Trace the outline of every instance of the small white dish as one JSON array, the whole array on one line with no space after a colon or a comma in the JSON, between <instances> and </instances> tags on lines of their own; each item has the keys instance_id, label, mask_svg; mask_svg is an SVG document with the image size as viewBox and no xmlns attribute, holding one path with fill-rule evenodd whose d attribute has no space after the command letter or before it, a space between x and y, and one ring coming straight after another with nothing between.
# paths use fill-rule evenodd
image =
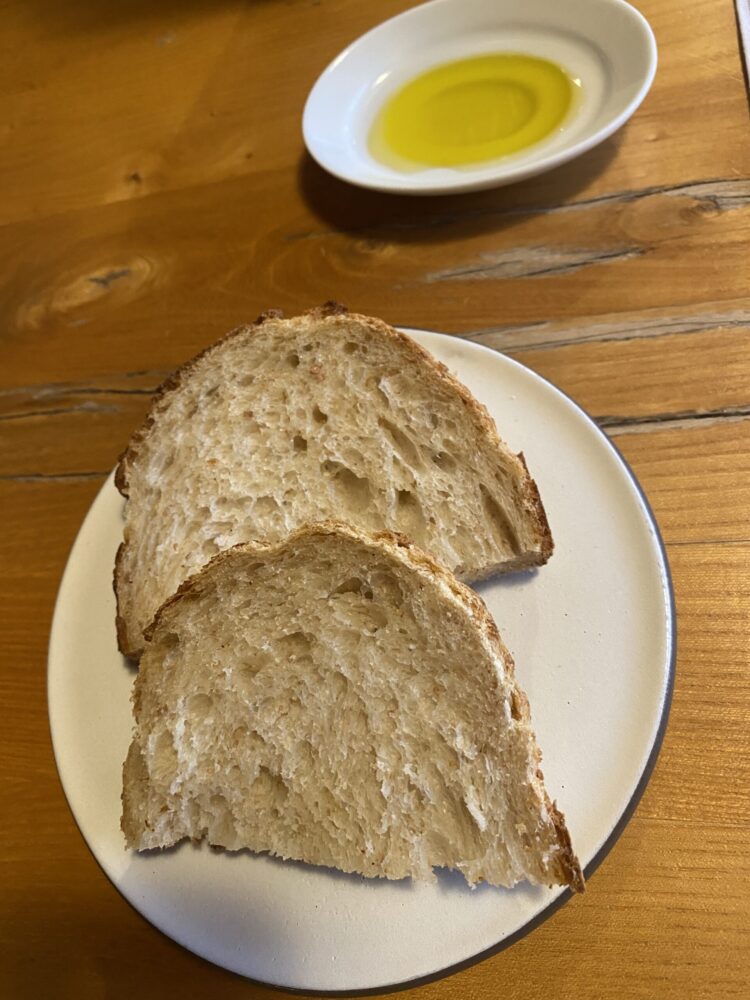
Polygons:
<instances>
[{"instance_id":1,"label":"small white dish","mask_svg":"<svg viewBox=\"0 0 750 1000\"><path fill-rule=\"evenodd\" d=\"M503 947L534 928L570 896L566 890L520 884L510 891L483 886L471 891L459 874L441 871L435 884L373 880L242 852L231 854L185 843L169 852L127 852L120 828L122 768L133 728L130 699L134 671L117 652L112 567L122 532L122 499L109 478L89 511L71 553L59 591L49 646L48 696L52 742L63 787L75 819L92 852L115 886L145 918L184 947L229 970L273 985L308 992L383 989L436 974ZM531 370L482 346L427 331L407 331L457 375L489 410L512 449L523 450L543 498L557 546L551 561L536 573L493 578L478 587L516 661L517 677L530 699L533 725L539 738L547 787L563 811L578 855L589 876L620 833L648 779L667 720L674 665L674 615L667 563L652 515L632 474L606 437L576 404Z\"/></svg>"},{"instance_id":2,"label":"small white dish","mask_svg":"<svg viewBox=\"0 0 750 1000\"><path fill-rule=\"evenodd\" d=\"M521 5L515 0L433 0L389 20L359 38L335 58L317 80L308 97L303 116L303 136L309 152L324 169L343 180L374 190L418 194L458 193L510 184L556 167L592 148L622 126L642 102L652 83L657 63L656 43L650 25L638 11L623 0L525 0ZM497 160L458 168L426 168L406 173L379 162L368 150L368 137L376 115L386 101L407 82L432 67L463 58L495 52L514 52L537 56L561 65L573 78L581 81L581 94L574 111L557 131L532 147Z\"/></svg>"}]
</instances>

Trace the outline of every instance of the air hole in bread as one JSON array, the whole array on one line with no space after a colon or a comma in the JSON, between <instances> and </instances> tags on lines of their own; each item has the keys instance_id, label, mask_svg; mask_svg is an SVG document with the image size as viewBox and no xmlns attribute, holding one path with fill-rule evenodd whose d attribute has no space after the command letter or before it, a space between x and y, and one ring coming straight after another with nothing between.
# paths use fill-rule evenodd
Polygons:
<instances>
[{"instance_id":1,"label":"air hole in bread","mask_svg":"<svg viewBox=\"0 0 750 1000\"><path fill-rule=\"evenodd\" d=\"M230 534L236 525L234 520L226 520L224 521L213 521L211 528L215 536Z\"/></svg>"},{"instance_id":2,"label":"air hole in bread","mask_svg":"<svg viewBox=\"0 0 750 1000\"><path fill-rule=\"evenodd\" d=\"M410 604L400 582L394 574L387 569L376 569L369 576L371 586L383 601L397 603L400 607L403 618L413 618Z\"/></svg>"},{"instance_id":3,"label":"air hole in bread","mask_svg":"<svg viewBox=\"0 0 750 1000\"><path fill-rule=\"evenodd\" d=\"M205 720L210 714L213 707L213 700L208 694L202 693L197 693L190 696L187 703L186 709L193 722L199 723Z\"/></svg>"},{"instance_id":4,"label":"air hole in bread","mask_svg":"<svg viewBox=\"0 0 750 1000\"><path fill-rule=\"evenodd\" d=\"M440 451L432 456L432 462L444 471L451 472L455 470L457 466L457 463L453 456L444 451Z\"/></svg>"},{"instance_id":5,"label":"air hole in bread","mask_svg":"<svg viewBox=\"0 0 750 1000\"><path fill-rule=\"evenodd\" d=\"M359 345L355 342L348 341L350 342L346 342L343 349L344 353L350 355L355 353L358 349Z\"/></svg>"},{"instance_id":6,"label":"air hole in bread","mask_svg":"<svg viewBox=\"0 0 750 1000\"><path fill-rule=\"evenodd\" d=\"M238 384L243 387L247 387L253 384L255 380L255 376L252 374L247 374L238 379Z\"/></svg>"},{"instance_id":7,"label":"air hole in bread","mask_svg":"<svg viewBox=\"0 0 750 1000\"><path fill-rule=\"evenodd\" d=\"M424 514L420 503L415 493L407 489L399 489L396 494L397 508L397 521L398 529L411 537L419 544L423 544L426 526Z\"/></svg>"},{"instance_id":8,"label":"air hole in bread","mask_svg":"<svg viewBox=\"0 0 750 1000\"><path fill-rule=\"evenodd\" d=\"M282 806L288 794L288 790L281 776L270 772L267 768L261 765L258 774L252 787L252 794L257 800L260 808L269 808Z\"/></svg>"},{"instance_id":9,"label":"air hole in bread","mask_svg":"<svg viewBox=\"0 0 750 1000\"><path fill-rule=\"evenodd\" d=\"M366 608L366 615L364 623L364 627L365 631L371 634L388 625L389 619L386 610L373 601L361 607Z\"/></svg>"},{"instance_id":10,"label":"air hole in bread","mask_svg":"<svg viewBox=\"0 0 750 1000\"><path fill-rule=\"evenodd\" d=\"M378 421L381 428L397 453L406 464L413 468L422 468L424 464L419 451L412 440L399 428L390 421L381 417Z\"/></svg>"},{"instance_id":11,"label":"air hole in bread","mask_svg":"<svg viewBox=\"0 0 750 1000\"><path fill-rule=\"evenodd\" d=\"M161 730L155 738L151 750L148 769L151 780L158 782L168 780L176 771L178 767L178 758L169 730Z\"/></svg>"},{"instance_id":12,"label":"air hole in bread","mask_svg":"<svg viewBox=\"0 0 750 1000\"><path fill-rule=\"evenodd\" d=\"M312 647L313 641L311 636L301 631L295 631L280 638L277 645L279 655L282 659L293 660L309 657Z\"/></svg>"},{"instance_id":13,"label":"air hole in bread","mask_svg":"<svg viewBox=\"0 0 750 1000\"><path fill-rule=\"evenodd\" d=\"M367 600L373 600L374 594L372 588L364 581L360 578L356 577L351 577L344 581L331 592L331 596L349 593L355 593L359 594Z\"/></svg>"},{"instance_id":14,"label":"air hole in bread","mask_svg":"<svg viewBox=\"0 0 750 1000\"><path fill-rule=\"evenodd\" d=\"M257 687L256 677L262 669L272 662L268 655L259 652L251 659L247 659L233 668L232 675L235 688L243 695L249 699L253 697ZM248 751L259 734L253 733L243 727L235 730L234 735L236 739L241 739Z\"/></svg>"},{"instance_id":15,"label":"air hole in bread","mask_svg":"<svg viewBox=\"0 0 750 1000\"><path fill-rule=\"evenodd\" d=\"M293 447L295 452L306 452L308 445L307 439L301 435L295 435L293 439Z\"/></svg>"},{"instance_id":16,"label":"air hole in bread","mask_svg":"<svg viewBox=\"0 0 750 1000\"><path fill-rule=\"evenodd\" d=\"M172 649L176 648L179 644L180 640L179 635L175 632L171 631L164 634L161 638L161 645L163 648Z\"/></svg>"},{"instance_id":17,"label":"air hole in bread","mask_svg":"<svg viewBox=\"0 0 750 1000\"><path fill-rule=\"evenodd\" d=\"M439 419L438 415L433 412L429 414L431 426L434 428L437 428L439 424Z\"/></svg>"},{"instance_id":18,"label":"air hole in bread","mask_svg":"<svg viewBox=\"0 0 750 1000\"><path fill-rule=\"evenodd\" d=\"M286 357L287 365L291 368L296 368L300 365L300 360L299 355L295 352L290 352Z\"/></svg>"},{"instance_id":19,"label":"air hole in bread","mask_svg":"<svg viewBox=\"0 0 750 1000\"><path fill-rule=\"evenodd\" d=\"M217 542L212 538L207 538L202 542L200 548L201 554L206 561L217 554L221 549Z\"/></svg>"},{"instance_id":20,"label":"air hole in bread","mask_svg":"<svg viewBox=\"0 0 750 1000\"><path fill-rule=\"evenodd\" d=\"M342 502L347 505L349 514L360 514L369 507L371 496L370 481L365 477L359 477L353 471L343 464L334 460L326 460L321 465L322 470L329 474Z\"/></svg>"},{"instance_id":21,"label":"air hole in bread","mask_svg":"<svg viewBox=\"0 0 750 1000\"><path fill-rule=\"evenodd\" d=\"M364 586L364 581L360 578L356 577L352 577L345 580L332 591L332 595L351 593L357 593L361 592Z\"/></svg>"},{"instance_id":22,"label":"air hole in bread","mask_svg":"<svg viewBox=\"0 0 750 1000\"><path fill-rule=\"evenodd\" d=\"M224 512L225 516L232 517L252 503L252 498L246 497L228 496L224 495L213 498L212 503L213 508L219 513Z\"/></svg>"},{"instance_id":23,"label":"air hole in bread","mask_svg":"<svg viewBox=\"0 0 750 1000\"><path fill-rule=\"evenodd\" d=\"M304 770L312 767L315 759L315 752L309 739L303 739L296 745L296 754L299 767Z\"/></svg>"},{"instance_id":24,"label":"air hole in bread","mask_svg":"<svg viewBox=\"0 0 750 1000\"><path fill-rule=\"evenodd\" d=\"M279 506L275 498L271 496L266 495L258 497L255 503L252 511L256 517L268 517L272 516L278 512Z\"/></svg>"},{"instance_id":25,"label":"air hole in bread","mask_svg":"<svg viewBox=\"0 0 750 1000\"><path fill-rule=\"evenodd\" d=\"M484 484L480 484L480 490L482 505L493 535L498 545L503 546L515 554L519 554L521 550L517 535L507 515L501 508Z\"/></svg>"},{"instance_id":26,"label":"air hole in bread","mask_svg":"<svg viewBox=\"0 0 750 1000\"><path fill-rule=\"evenodd\" d=\"M314 421L319 424L325 424L328 420L328 416L320 408L316 403L312 411L312 416Z\"/></svg>"},{"instance_id":27,"label":"air hole in bread","mask_svg":"<svg viewBox=\"0 0 750 1000\"><path fill-rule=\"evenodd\" d=\"M329 676L329 682L334 700L342 700L348 693L350 685L346 676L340 671L334 671Z\"/></svg>"},{"instance_id":28,"label":"air hole in bread","mask_svg":"<svg viewBox=\"0 0 750 1000\"><path fill-rule=\"evenodd\" d=\"M210 808L212 815L209 827L208 836L214 846L231 847L235 842L237 836L232 813L229 805L223 795L212 795L210 802Z\"/></svg>"}]
</instances>

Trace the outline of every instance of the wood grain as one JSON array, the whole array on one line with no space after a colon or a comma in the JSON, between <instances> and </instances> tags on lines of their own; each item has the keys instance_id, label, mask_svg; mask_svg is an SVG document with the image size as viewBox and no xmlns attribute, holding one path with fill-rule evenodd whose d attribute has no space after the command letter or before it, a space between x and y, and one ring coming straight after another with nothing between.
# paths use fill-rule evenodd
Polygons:
<instances>
[{"instance_id":1,"label":"wood grain","mask_svg":"<svg viewBox=\"0 0 750 1000\"><path fill-rule=\"evenodd\" d=\"M108 371L170 368L227 330L274 305L292 314L330 297L404 325L426 326L432 309L446 332L472 332L503 325L543 324L550 315L584 326L588 318L634 308L663 311L673 304L684 315L705 315L705 302L734 315L750 280L750 259L744 250L750 233L750 205L717 209L711 199L682 194L645 194L632 201L586 205L575 212L449 216L428 223L420 210L415 225L378 225L361 232L309 233L304 200L293 192L294 179L282 172L258 177L251 188L237 180L133 203L109 205L0 229L0 295L10 319L4 340L8 362L0 376L2 388L15 370L35 370L38 382L86 378ZM243 224L239 211L222 208L240 202L254 225ZM567 262L560 268L548 266L556 258Z\"/></svg>"},{"instance_id":2,"label":"wood grain","mask_svg":"<svg viewBox=\"0 0 750 1000\"><path fill-rule=\"evenodd\" d=\"M599 421L636 472L658 519L672 566L679 618L679 650L672 715L656 770L635 815L585 892L515 946L447 979L404 991L418 1000L463 996L471 1000L711 998L750 996L750 653L750 145L748 109L731 0L642 0L660 47L660 67L651 93L625 129L571 165L515 186L466 196L417 199L357 191L325 175L303 152L298 118L307 90L322 67L352 38L411 3L387 0L375 7L348 0L112 1L15 0L0 6L0 96L0 510L0 703L3 707L0 769L0 997L273 997L279 994L214 968L159 934L122 900L90 856L66 805L56 773L47 722L45 676L49 624L67 554L88 508L164 375L215 338L273 305L292 313L331 297L395 323L442 330L512 354L572 395Z\"/></svg>"},{"instance_id":3,"label":"wood grain","mask_svg":"<svg viewBox=\"0 0 750 1000\"><path fill-rule=\"evenodd\" d=\"M652 337L574 344L540 350L507 352L517 359L533 368L571 395L604 426L614 428L626 426L629 422L729 414L748 412L748 358L750 354L750 330L729 328L684 334L665 334L657 339Z\"/></svg>"},{"instance_id":4,"label":"wood grain","mask_svg":"<svg viewBox=\"0 0 750 1000\"><path fill-rule=\"evenodd\" d=\"M718 418L712 421L692 420L643 425L643 434L613 434L614 442L634 469L655 513L664 539L669 546L686 545L698 542L721 544L750 541L750 418L738 420Z\"/></svg>"},{"instance_id":5,"label":"wood grain","mask_svg":"<svg viewBox=\"0 0 750 1000\"><path fill-rule=\"evenodd\" d=\"M403 0L381 0L376 9L342 0L270 0L249 4L235 2L153 5L141 0L115 0L104 8L94 0L60 4L47 0L5 5L3 83L7 106L4 127L8 147L0 177L4 198L4 221L43 217L77 208L146 198L152 195L286 168L303 154L298 115L314 78L344 45L385 18L413 5ZM489 192L479 200L485 205L554 196L561 182L575 192L630 190L650 185L675 184L698 177L731 178L746 169L746 141L735 125L747 111L731 3L699 0L688 7L676 0L651 0L641 5L662 44L658 77L642 111L612 143L591 158L592 178L578 164L563 168L562 174L505 192Z\"/></svg>"}]
</instances>

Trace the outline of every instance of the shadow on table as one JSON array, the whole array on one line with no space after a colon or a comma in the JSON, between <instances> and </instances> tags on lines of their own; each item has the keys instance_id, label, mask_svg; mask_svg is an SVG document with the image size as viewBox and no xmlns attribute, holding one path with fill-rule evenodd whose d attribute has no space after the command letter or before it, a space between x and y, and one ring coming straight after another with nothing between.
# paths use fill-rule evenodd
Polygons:
<instances>
[{"instance_id":1,"label":"shadow on table","mask_svg":"<svg viewBox=\"0 0 750 1000\"><path fill-rule=\"evenodd\" d=\"M218 0L159 0L158 4L150 0L79 0L63 3L58 0L27 0L25 5L42 27L46 26L73 31L102 32L121 22L132 23L154 21L163 23L172 16L178 18L178 27L189 15L204 11L209 12L224 7L237 6L227 0L223 4ZM284 0L251 0L255 5L284 3Z\"/></svg>"},{"instance_id":2,"label":"shadow on table","mask_svg":"<svg viewBox=\"0 0 750 1000\"><path fill-rule=\"evenodd\" d=\"M422 196L383 193L359 188L337 179L325 171L305 151L298 164L298 186L305 204L324 224L334 230L349 232L376 231L379 238L397 243L424 242L432 229L441 242L459 241L471 236L509 227L528 214L575 201L576 195L583 191L606 169L617 154L621 132L584 155L544 175L501 188L456 195Z\"/></svg>"}]
</instances>

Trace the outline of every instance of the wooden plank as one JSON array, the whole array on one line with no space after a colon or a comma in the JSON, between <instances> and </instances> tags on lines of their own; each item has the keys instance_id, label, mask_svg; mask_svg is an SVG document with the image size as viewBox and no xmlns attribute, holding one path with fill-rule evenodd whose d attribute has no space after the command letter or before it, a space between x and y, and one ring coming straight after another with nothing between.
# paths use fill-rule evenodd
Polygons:
<instances>
[{"instance_id":1,"label":"wooden plank","mask_svg":"<svg viewBox=\"0 0 750 1000\"><path fill-rule=\"evenodd\" d=\"M698 542L723 542L748 541L750 535L750 419L714 422L692 421L686 426L651 425L647 433L614 436L613 440L635 472L655 513L664 539L670 546Z\"/></svg>"},{"instance_id":2,"label":"wooden plank","mask_svg":"<svg viewBox=\"0 0 750 1000\"><path fill-rule=\"evenodd\" d=\"M499 324L485 329L463 332L461 336L502 351L542 349L548 347L591 341L629 340L633 338L658 337L667 334L693 333L722 328L744 331L750 327L750 311L744 298L722 302L705 301L700 306L680 304L652 308L624 310L620 312L557 320L550 319L526 325Z\"/></svg>"},{"instance_id":3,"label":"wooden plank","mask_svg":"<svg viewBox=\"0 0 750 1000\"><path fill-rule=\"evenodd\" d=\"M705 823L746 828L750 818L750 635L750 578L747 571L750 558L750 543L730 545L690 545L670 547L669 556L673 576L678 617L678 658L673 706L660 760L648 793L638 811L642 817L676 820L700 826Z\"/></svg>"},{"instance_id":4,"label":"wooden plank","mask_svg":"<svg viewBox=\"0 0 750 1000\"><path fill-rule=\"evenodd\" d=\"M478 331L501 323L516 326L554 320L586 325L586 317L632 311L633 307L704 314L706 301L734 309L750 282L750 204L717 207L709 193L657 193L610 205L595 202L574 211L529 216L441 218L436 222L374 227L363 233L312 233L305 204L289 190L289 173L257 176L251 192L241 180L53 217L47 221L0 228L0 299L9 318L0 387L27 383L26 371L38 382L85 379L105 372L168 368L239 323L274 305L292 314L330 297L345 299L351 307L406 325L438 325L445 331Z\"/></svg>"},{"instance_id":5,"label":"wooden plank","mask_svg":"<svg viewBox=\"0 0 750 1000\"><path fill-rule=\"evenodd\" d=\"M89 380L85 385L65 383L10 389L0 392L0 478L92 476L100 478L112 468L125 448L130 436L145 416L155 389L168 373L163 371L105 376Z\"/></svg>"},{"instance_id":6,"label":"wooden plank","mask_svg":"<svg viewBox=\"0 0 750 1000\"><path fill-rule=\"evenodd\" d=\"M88 479L56 482L0 482L0 504L6 529L0 537L0 555L3 565L3 572L18 581L29 575L50 577L56 587L64 568L68 553L82 521L104 480L104 476L98 479Z\"/></svg>"},{"instance_id":7,"label":"wooden plank","mask_svg":"<svg viewBox=\"0 0 750 1000\"><path fill-rule=\"evenodd\" d=\"M2 22L5 57L0 87L6 95L5 148L0 167L4 222L37 217L81 207L131 200L284 167L302 156L300 119L305 97L316 76L344 45L388 16L414 5L404 0L384 0L375 7L337 0L300 0L296 3L156 5L134 0L124 13L111 5L106 16L89 0L61 5L37 0L32 6L17 1L3 7ZM640 6L651 22L661 44L659 69L651 95L626 128L589 155L550 174L514 187L453 202L458 205L554 204L599 192L747 174L747 132L734 126L747 112L731 4L699 0L687 7L678 0L643 0ZM387 204L387 199L364 194L359 197L371 206Z\"/></svg>"},{"instance_id":8,"label":"wooden plank","mask_svg":"<svg viewBox=\"0 0 750 1000\"><path fill-rule=\"evenodd\" d=\"M750 328L730 328L664 336L567 345L540 350L513 350L511 355L541 374L569 394L604 426L616 428L633 420L674 418L750 411Z\"/></svg>"}]
</instances>

